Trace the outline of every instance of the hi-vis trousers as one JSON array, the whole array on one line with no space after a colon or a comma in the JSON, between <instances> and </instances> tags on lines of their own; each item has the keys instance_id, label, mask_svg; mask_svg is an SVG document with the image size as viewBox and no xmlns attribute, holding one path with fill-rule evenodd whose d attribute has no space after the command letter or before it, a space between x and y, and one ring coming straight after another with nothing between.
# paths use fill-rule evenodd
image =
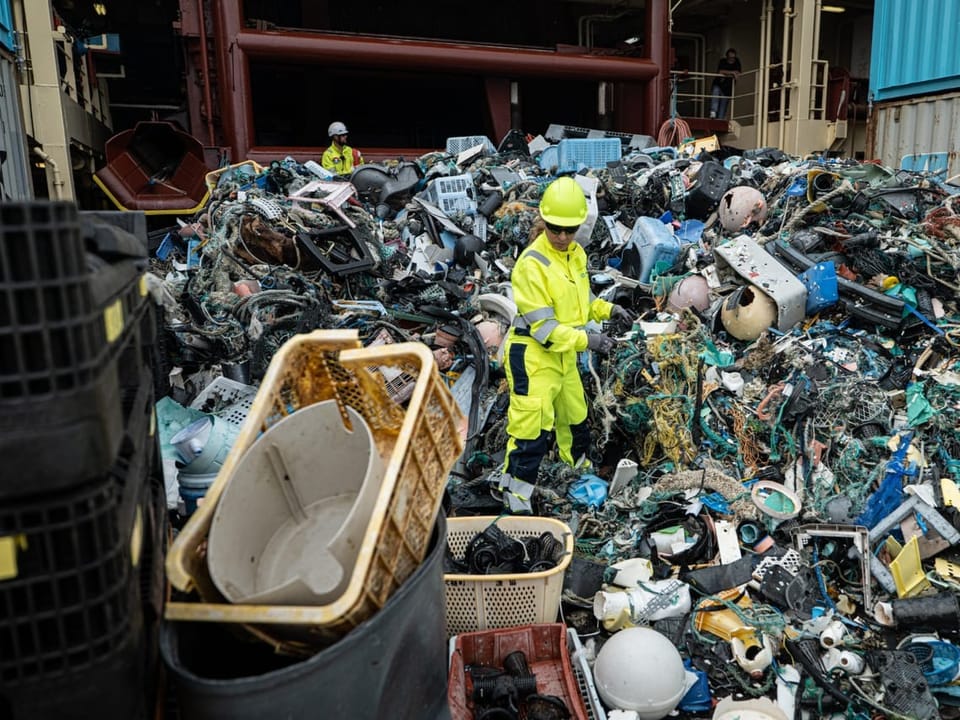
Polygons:
<instances>
[{"instance_id":1,"label":"hi-vis trousers","mask_svg":"<svg viewBox=\"0 0 960 720\"><path fill-rule=\"evenodd\" d=\"M511 329L505 349L506 372L510 390L510 398L506 431L509 437L505 462L504 473L532 484L536 483L538 468L548 449L549 433L554 430L561 460L572 466L588 453L590 440L585 394L577 366L577 352L551 353L523 330Z\"/></svg>"}]
</instances>

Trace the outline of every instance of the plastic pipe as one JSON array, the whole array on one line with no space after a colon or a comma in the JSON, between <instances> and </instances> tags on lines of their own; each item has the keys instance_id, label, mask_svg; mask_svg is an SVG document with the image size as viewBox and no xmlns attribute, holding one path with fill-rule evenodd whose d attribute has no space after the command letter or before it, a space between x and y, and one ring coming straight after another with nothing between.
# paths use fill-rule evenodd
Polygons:
<instances>
[{"instance_id":1,"label":"plastic pipe","mask_svg":"<svg viewBox=\"0 0 960 720\"><path fill-rule=\"evenodd\" d=\"M935 595L894 600L891 604L893 618L897 626L906 627L915 626L948 629L955 629L960 622L960 602L955 594L951 592L942 592Z\"/></svg>"},{"instance_id":2,"label":"plastic pipe","mask_svg":"<svg viewBox=\"0 0 960 720\"><path fill-rule=\"evenodd\" d=\"M761 531L757 524L750 522L744 522L740 527L738 531L741 541L748 545L753 545L760 539Z\"/></svg>"},{"instance_id":3,"label":"plastic pipe","mask_svg":"<svg viewBox=\"0 0 960 720\"><path fill-rule=\"evenodd\" d=\"M65 183L58 165L54 159L49 154L45 152L39 147L34 147L33 152L44 161L53 177L54 200L63 200Z\"/></svg>"}]
</instances>

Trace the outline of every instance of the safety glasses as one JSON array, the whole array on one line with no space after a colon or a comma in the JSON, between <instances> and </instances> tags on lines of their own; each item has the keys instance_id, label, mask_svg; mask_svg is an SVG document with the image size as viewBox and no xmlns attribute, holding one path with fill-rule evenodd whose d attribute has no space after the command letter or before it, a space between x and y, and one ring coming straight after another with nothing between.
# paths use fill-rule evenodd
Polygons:
<instances>
[{"instance_id":1,"label":"safety glasses","mask_svg":"<svg viewBox=\"0 0 960 720\"><path fill-rule=\"evenodd\" d=\"M580 225L570 226L560 226L549 223L545 223L547 229L557 235L565 233L569 236L574 236L581 226Z\"/></svg>"}]
</instances>

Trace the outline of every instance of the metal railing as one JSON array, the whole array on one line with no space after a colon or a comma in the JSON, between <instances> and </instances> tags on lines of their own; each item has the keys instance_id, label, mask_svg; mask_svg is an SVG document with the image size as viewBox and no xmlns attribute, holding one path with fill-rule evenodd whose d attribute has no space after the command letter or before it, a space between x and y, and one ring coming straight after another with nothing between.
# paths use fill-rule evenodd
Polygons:
<instances>
[{"instance_id":1,"label":"metal railing","mask_svg":"<svg viewBox=\"0 0 960 720\"><path fill-rule=\"evenodd\" d=\"M88 62L85 57L76 52L73 43L65 38L55 38L55 45L61 90L65 96L73 100L85 111L101 121L105 121L107 115L106 111L108 104L104 90L99 84L95 84L89 72Z\"/></svg>"},{"instance_id":2,"label":"metal railing","mask_svg":"<svg viewBox=\"0 0 960 720\"><path fill-rule=\"evenodd\" d=\"M712 89L714 79L719 78L731 79L732 85L732 94L719 96L727 100L727 110L726 117L717 119L734 120L744 125L753 124L755 113L754 105L755 89L759 73L758 69L740 73L739 78L729 78L718 73L675 71L670 74L675 90L677 114L682 117L696 117L705 118L709 116L713 98Z\"/></svg>"},{"instance_id":3,"label":"metal railing","mask_svg":"<svg viewBox=\"0 0 960 720\"><path fill-rule=\"evenodd\" d=\"M809 120L826 120L826 107L828 92L829 66L826 60L812 60L809 106Z\"/></svg>"},{"instance_id":4,"label":"metal railing","mask_svg":"<svg viewBox=\"0 0 960 720\"><path fill-rule=\"evenodd\" d=\"M717 73L708 73L685 71L672 71L671 75L675 96L677 115L681 117L707 118L711 109L713 80L722 76ZM758 124L762 110L759 85L761 76L760 68L740 73L740 77L732 79L734 91L726 97L728 101L728 111L725 119L734 121L744 126ZM790 100L791 81L789 64L778 63L768 66L768 77L778 77L776 81L771 80L767 93L766 111L768 120L780 120L781 95L785 93L783 105L785 119L791 119ZM809 111L807 120L825 120L828 95L829 63L824 60L811 60L811 79L809 87Z\"/></svg>"}]
</instances>

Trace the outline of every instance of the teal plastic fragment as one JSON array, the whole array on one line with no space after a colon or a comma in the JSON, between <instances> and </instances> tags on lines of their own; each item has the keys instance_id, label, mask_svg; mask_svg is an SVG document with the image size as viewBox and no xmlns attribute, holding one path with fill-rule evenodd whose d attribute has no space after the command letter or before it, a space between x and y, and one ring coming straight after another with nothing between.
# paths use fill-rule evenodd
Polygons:
<instances>
[{"instance_id":1,"label":"teal plastic fragment","mask_svg":"<svg viewBox=\"0 0 960 720\"><path fill-rule=\"evenodd\" d=\"M921 383L908 383L906 388L907 408L907 417L909 426L914 428L924 424L934 417L935 411L923 394L923 387Z\"/></svg>"}]
</instances>

